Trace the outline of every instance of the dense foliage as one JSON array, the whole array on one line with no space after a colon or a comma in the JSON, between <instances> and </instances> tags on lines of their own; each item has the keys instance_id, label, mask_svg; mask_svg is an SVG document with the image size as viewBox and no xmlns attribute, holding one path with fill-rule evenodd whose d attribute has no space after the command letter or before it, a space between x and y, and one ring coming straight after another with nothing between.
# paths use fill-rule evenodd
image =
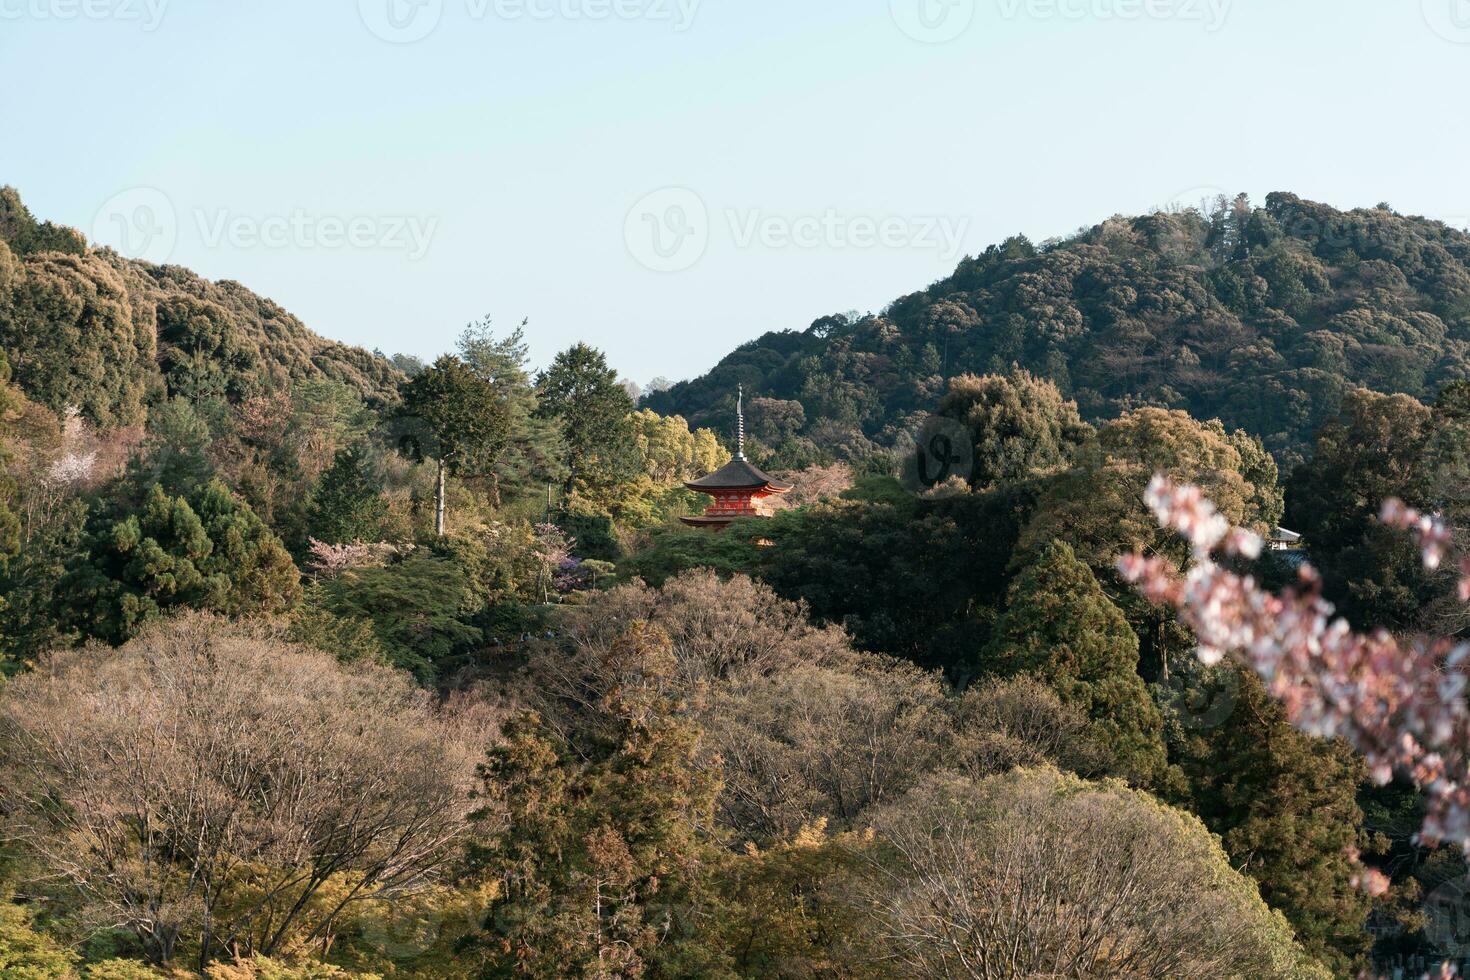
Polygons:
<instances>
[{"instance_id":1,"label":"dense foliage","mask_svg":"<svg viewBox=\"0 0 1470 980\"><path fill-rule=\"evenodd\" d=\"M649 407L709 425L726 426L737 382L780 405L773 426L825 449L862 437L890 443L942 397L950 379L963 373L1001 373L1016 364L1056 383L1088 419L1107 418L1144 404L1177 409L1256 433L1283 462L1299 462L1318 426L1334 415L1345 393L1356 385L1424 398L1470 371L1470 236L1436 221L1400 215L1384 206L1345 212L1279 192L1260 207L1221 199L1211 210L1116 217L1067 239L1036 245L1019 236L962 261L953 275L874 314L824 317L804 331L773 332L742 346L704 377L647 397Z\"/></svg>"},{"instance_id":2,"label":"dense foliage","mask_svg":"<svg viewBox=\"0 0 1470 980\"><path fill-rule=\"evenodd\" d=\"M1212 620L1189 617L1188 591L1135 592L1139 565L1300 588L1301 553L1232 554L1224 570L1176 530L1296 528L1332 597L1363 627L1470 631L1453 569L1429 569L1378 507L1449 552L1470 528L1470 383L1457 382L1470 330L1464 236L1381 208L1342 214L1291 198L1118 220L1039 249L1017 239L964 263L954 277L871 318L833 318L741 348L706 378L635 401L601 352L577 343L538 372L529 362L524 324L503 334L481 318L433 363L328 345L243 287L128 261L31 217L10 190L0 200L0 974L42 978L727 977L1348 976L1390 953L1431 965L1445 930L1420 904L1466 873L1460 856L1413 834L1443 806L1444 786L1381 781L1383 748L1353 727L1298 730L1310 677L1291 687L1196 656ZM717 535L678 522L709 502L683 485L729 462L728 430L736 381L749 386L747 452L797 490ZM1159 519L1159 486L1180 484L1218 507L1186 528ZM1439 653L1383 634L1362 643L1446 670ZM1349 635L1311 605L1322 651Z\"/></svg>"}]
</instances>

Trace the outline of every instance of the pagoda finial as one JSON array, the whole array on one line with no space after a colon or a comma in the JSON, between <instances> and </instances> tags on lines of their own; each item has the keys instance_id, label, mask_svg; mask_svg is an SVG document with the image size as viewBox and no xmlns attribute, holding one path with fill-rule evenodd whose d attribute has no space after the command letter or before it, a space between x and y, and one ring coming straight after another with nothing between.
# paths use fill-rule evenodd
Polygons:
<instances>
[{"instance_id":1,"label":"pagoda finial","mask_svg":"<svg viewBox=\"0 0 1470 980\"><path fill-rule=\"evenodd\" d=\"M743 409L743 383L737 387L737 451L734 458L740 460L745 460L744 452L745 432Z\"/></svg>"}]
</instances>

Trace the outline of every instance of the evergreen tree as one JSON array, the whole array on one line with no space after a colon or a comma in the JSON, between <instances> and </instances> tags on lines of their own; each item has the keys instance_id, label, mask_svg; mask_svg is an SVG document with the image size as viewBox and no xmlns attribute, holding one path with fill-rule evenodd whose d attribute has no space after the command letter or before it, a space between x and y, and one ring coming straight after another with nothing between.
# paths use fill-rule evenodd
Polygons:
<instances>
[{"instance_id":1,"label":"evergreen tree","mask_svg":"<svg viewBox=\"0 0 1470 980\"><path fill-rule=\"evenodd\" d=\"M446 476L480 476L490 472L505 446L509 435L509 410L497 389L457 357L446 355L403 385L403 416L423 429L408 435L417 441L416 449L437 462L436 534L442 537L446 529Z\"/></svg>"},{"instance_id":2,"label":"evergreen tree","mask_svg":"<svg viewBox=\"0 0 1470 980\"><path fill-rule=\"evenodd\" d=\"M1182 770L1189 789L1185 803L1220 838L1233 864L1258 881L1263 899L1287 917L1307 951L1333 968L1334 975L1354 975L1364 966L1371 939L1364 927L1372 900L1352 882L1358 870L1348 853L1349 848L1366 848L1367 841L1356 793L1367 777L1363 761L1342 742L1315 738L1295 730L1253 672L1234 669L1235 677L1219 675L1205 681L1219 689L1200 693L1203 699L1231 708L1219 726L1168 725L1171 761Z\"/></svg>"},{"instance_id":3,"label":"evergreen tree","mask_svg":"<svg viewBox=\"0 0 1470 980\"><path fill-rule=\"evenodd\" d=\"M1432 576L1424 571L1409 537L1377 520L1382 501L1393 496L1427 512L1438 509L1424 455L1434 426L1433 412L1412 397L1359 390L1348 393L1339 416L1320 431L1311 462L1296 469L1290 486L1288 525L1305 536L1315 566L1322 572L1326 593L1358 629L1373 627L1404 628L1412 623L1422 606L1440 591Z\"/></svg>"},{"instance_id":4,"label":"evergreen tree","mask_svg":"<svg viewBox=\"0 0 1470 980\"><path fill-rule=\"evenodd\" d=\"M564 489L570 494L580 483L596 492L596 488L616 483L632 465L631 432L628 417L634 406L602 352L580 343L557 355L550 367L537 378L536 389L540 399L539 414L559 421L565 445L567 476Z\"/></svg>"},{"instance_id":5,"label":"evergreen tree","mask_svg":"<svg viewBox=\"0 0 1470 980\"><path fill-rule=\"evenodd\" d=\"M1056 385L1023 370L1004 376L963 375L950 380L948 393L940 402L938 414L961 421L970 430L973 441L974 470L968 481L979 490L989 488L1000 482L1019 479L1066 465L1075 449L1091 434L1091 429L1081 420L1075 403L1064 400Z\"/></svg>"},{"instance_id":6,"label":"evergreen tree","mask_svg":"<svg viewBox=\"0 0 1470 980\"><path fill-rule=\"evenodd\" d=\"M83 635L119 644L130 638L148 621L170 609L188 607L234 616L274 614L288 609L300 596L299 573L282 544L244 502L216 480L190 498L170 496L155 484L139 512L112 519L98 518L89 530L89 551L61 582L56 592L60 619Z\"/></svg>"},{"instance_id":7,"label":"evergreen tree","mask_svg":"<svg viewBox=\"0 0 1470 980\"><path fill-rule=\"evenodd\" d=\"M564 480L561 432L555 420L538 415L538 397L528 368L529 348L524 339L525 321L504 338L495 338L489 318L468 325L458 340L460 357L474 372L496 389L508 410L510 435L508 444L491 469L493 503L498 506L501 492L526 493L536 484Z\"/></svg>"},{"instance_id":8,"label":"evergreen tree","mask_svg":"<svg viewBox=\"0 0 1470 980\"><path fill-rule=\"evenodd\" d=\"M485 790L499 805L483 811L481 819L509 816L508 825L473 854L478 867L503 882L502 899L491 909L480 945L488 961L483 976L716 976L728 973L718 955L703 949L692 923L708 901L706 869L719 853L700 837L702 829L713 827L718 780L698 763L699 731L670 692L676 665L668 636L658 628L639 621L612 645L606 656L627 681L606 691L599 706L612 724L608 736L592 747L591 757L580 757L535 715L523 716L506 726L504 743L492 750L484 772Z\"/></svg>"},{"instance_id":9,"label":"evergreen tree","mask_svg":"<svg viewBox=\"0 0 1470 980\"><path fill-rule=\"evenodd\" d=\"M312 601L323 610L344 620L370 624L382 648L392 665L413 672L422 683L430 683L450 662L453 656L471 649L483 639L482 630L466 622L480 607L463 564L424 554L415 554L406 560L388 566L354 569L312 591Z\"/></svg>"},{"instance_id":10,"label":"evergreen tree","mask_svg":"<svg viewBox=\"0 0 1470 980\"><path fill-rule=\"evenodd\" d=\"M1053 541L1011 587L1009 605L981 659L981 668L1002 676L1034 675L1053 688L1064 701L1081 707L1092 720L1093 737L1099 748L1114 760L1114 771L1138 785L1147 785L1161 778L1166 761L1162 718L1138 672L1138 642L1121 610L1107 598L1095 577L1066 544Z\"/></svg>"},{"instance_id":11,"label":"evergreen tree","mask_svg":"<svg viewBox=\"0 0 1470 980\"><path fill-rule=\"evenodd\" d=\"M375 478L369 463L366 444L361 442L338 452L331 466L324 473L313 495L308 530L311 537L329 544L347 544L356 541L371 542L381 540L383 527L388 515L387 503L378 491Z\"/></svg>"}]
</instances>

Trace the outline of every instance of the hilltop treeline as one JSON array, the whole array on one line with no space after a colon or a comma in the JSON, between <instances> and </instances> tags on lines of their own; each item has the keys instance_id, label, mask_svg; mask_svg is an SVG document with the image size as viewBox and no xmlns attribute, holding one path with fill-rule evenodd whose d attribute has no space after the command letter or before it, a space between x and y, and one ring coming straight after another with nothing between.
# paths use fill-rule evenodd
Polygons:
<instances>
[{"instance_id":1,"label":"hilltop treeline","mask_svg":"<svg viewBox=\"0 0 1470 980\"><path fill-rule=\"evenodd\" d=\"M736 349L705 376L648 396L649 407L682 414L698 424L723 425L737 382L760 395L758 433L788 454L813 445L890 444L944 393L948 379L964 373L996 373L1018 366L1054 381L1093 420L1145 405L1180 409L1258 434L1283 463L1299 462L1317 428L1334 415L1346 392L1356 386L1429 398L1447 381L1470 376L1470 236L1434 220L1400 215L1386 206L1345 212L1278 192L1261 207L1221 198L1212 208L1111 219L1072 237L1039 245L1017 236L961 262L954 274L873 314L826 316L805 330L770 333Z\"/></svg>"},{"instance_id":2,"label":"hilltop treeline","mask_svg":"<svg viewBox=\"0 0 1470 980\"><path fill-rule=\"evenodd\" d=\"M200 401L216 399L237 403L305 380L341 382L373 403L392 398L399 374L384 358L313 335L297 318L235 282L210 282L179 266L160 266L128 259L108 250L95 250L74 230L36 221L13 188L0 187L0 346L5 350L15 380L31 398L57 412L74 409L99 426L142 424L147 403L174 396Z\"/></svg>"}]
</instances>

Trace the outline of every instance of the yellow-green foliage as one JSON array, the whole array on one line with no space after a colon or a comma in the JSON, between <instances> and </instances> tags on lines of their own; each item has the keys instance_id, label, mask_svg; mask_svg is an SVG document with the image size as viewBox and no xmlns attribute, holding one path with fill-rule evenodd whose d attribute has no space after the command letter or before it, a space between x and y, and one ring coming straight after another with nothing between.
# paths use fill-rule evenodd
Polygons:
<instances>
[{"instance_id":1,"label":"yellow-green foliage","mask_svg":"<svg viewBox=\"0 0 1470 980\"><path fill-rule=\"evenodd\" d=\"M357 389L373 404L392 401L399 374L386 359L315 336L293 315L235 282L212 283L178 266L155 266L123 258L112 251L89 251L80 233L36 222L11 188L0 188L0 345L11 353L17 382L33 398L58 412L72 405L101 425L141 423L145 404L163 392L194 398L220 396L236 401L305 380L334 379Z\"/></svg>"}]
</instances>

